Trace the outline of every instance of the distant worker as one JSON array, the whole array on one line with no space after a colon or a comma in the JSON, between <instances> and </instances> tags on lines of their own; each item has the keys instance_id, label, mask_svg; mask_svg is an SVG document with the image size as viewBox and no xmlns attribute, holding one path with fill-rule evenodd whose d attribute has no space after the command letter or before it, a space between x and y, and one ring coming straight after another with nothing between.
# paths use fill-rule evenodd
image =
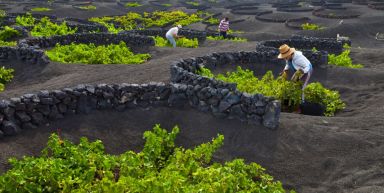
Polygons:
<instances>
[{"instance_id":1,"label":"distant worker","mask_svg":"<svg viewBox=\"0 0 384 193\"><path fill-rule=\"evenodd\" d=\"M296 51L295 48L291 48L287 45L285 44L279 47L279 49L280 54L278 56L279 59L284 59L286 60L286 64L284 70L279 74L282 75L285 79L287 76L287 72L290 70L294 72L293 76L291 77L291 81L295 81L296 82L300 80L305 82L304 83L302 87L302 100L304 103L304 90L308 83L311 76L313 72L313 68L311 63L310 62L300 51Z\"/></svg>"},{"instance_id":2,"label":"distant worker","mask_svg":"<svg viewBox=\"0 0 384 193\"><path fill-rule=\"evenodd\" d=\"M176 46L176 44L175 37L176 39L182 37L178 35L179 29L183 28L182 27L181 25L177 25L177 26L172 28L167 31L166 36L166 37L171 44L172 44L175 49Z\"/></svg>"},{"instance_id":3,"label":"distant worker","mask_svg":"<svg viewBox=\"0 0 384 193\"><path fill-rule=\"evenodd\" d=\"M229 29L229 21L228 17L224 17L220 22L219 26L218 29L219 27L220 36L222 36L225 40L227 37L227 33Z\"/></svg>"}]
</instances>

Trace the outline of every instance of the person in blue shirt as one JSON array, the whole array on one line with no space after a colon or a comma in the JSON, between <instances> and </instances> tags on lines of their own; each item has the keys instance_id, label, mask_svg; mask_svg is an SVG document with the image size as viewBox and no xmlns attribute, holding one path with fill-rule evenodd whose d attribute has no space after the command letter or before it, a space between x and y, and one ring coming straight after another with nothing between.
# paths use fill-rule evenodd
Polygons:
<instances>
[{"instance_id":1,"label":"person in blue shirt","mask_svg":"<svg viewBox=\"0 0 384 193\"><path fill-rule=\"evenodd\" d=\"M292 77L291 76L291 81L298 81L300 80L304 82L303 86L302 87L302 101L304 101L304 90L308 83L313 72L313 68L311 63L310 62L302 53L303 52L298 51L294 48L291 48L286 44L283 45L279 47L279 49L280 54L278 56L279 59L284 59L286 60L286 64L284 70L280 74L284 77L286 77L289 70L293 71L294 73Z\"/></svg>"}]
</instances>

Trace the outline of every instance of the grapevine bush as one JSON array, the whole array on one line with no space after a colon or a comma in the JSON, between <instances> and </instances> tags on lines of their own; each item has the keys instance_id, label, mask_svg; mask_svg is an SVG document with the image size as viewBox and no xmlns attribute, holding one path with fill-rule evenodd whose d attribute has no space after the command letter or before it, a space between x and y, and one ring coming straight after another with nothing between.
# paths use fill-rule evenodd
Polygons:
<instances>
[{"instance_id":1,"label":"grapevine bush","mask_svg":"<svg viewBox=\"0 0 384 193\"><path fill-rule=\"evenodd\" d=\"M86 10L95 10L98 8L96 6L92 5L87 5L83 6L78 6L79 9Z\"/></svg>"},{"instance_id":2,"label":"grapevine bush","mask_svg":"<svg viewBox=\"0 0 384 193\"><path fill-rule=\"evenodd\" d=\"M35 25L31 31L31 35L37 37L43 36L47 37L55 35L64 35L73 34L77 31L77 27L73 29L67 26L65 21L62 23L60 24L52 23L48 17L45 17L41 19L41 21L37 24Z\"/></svg>"},{"instance_id":3,"label":"grapevine bush","mask_svg":"<svg viewBox=\"0 0 384 193\"><path fill-rule=\"evenodd\" d=\"M51 135L47 144L40 157L24 157L19 160L13 158L9 160L13 167L0 177L0 192L111 192L118 193L128 192L201 192L214 193L231 192L285 193L281 183L273 180L273 177L265 173L265 169L256 163L247 164L241 159L236 159L223 164L211 162L212 157L216 150L223 145L224 135L219 135L210 142L202 144L192 149L186 149L176 146L174 141L179 131L179 127L174 127L170 133L156 125L153 130L144 132L145 145L141 152L128 151L119 155L106 154L102 141L89 142L86 138L82 138L77 146L55 134Z\"/></svg>"},{"instance_id":4,"label":"grapevine bush","mask_svg":"<svg viewBox=\"0 0 384 193\"><path fill-rule=\"evenodd\" d=\"M34 26L36 21L36 19L29 13L24 14L26 15L18 15L16 18L16 23L17 25L26 26Z\"/></svg>"},{"instance_id":5,"label":"grapevine bush","mask_svg":"<svg viewBox=\"0 0 384 193\"><path fill-rule=\"evenodd\" d=\"M78 44L72 43L69 45L62 45L58 44L51 50L46 51L45 54L53 61L64 63L71 63L94 64L140 64L146 61L150 58L150 54L134 54L127 45L122 41L118 44L114 44L97 46L93 44Z\"/></svg>"},{"instance_id":6,"label":"grapevine bush","mask_svg":"<svg viewBox=\"0 0 384 193\"><path fill-rule=\"evenodd\" d=\"M176 46L179 47L193 48L197 48L199 44L197 38L191 39L187 39L189 38L181 37L183 38L175 39L176 43ZM160 47L172 47L172 44L165 38L158 36L154 36L156 37L153 37L155 41L155 46Z\"/></svg>"},{"instance_id":7,"label":"grapevine bush","mask_svg":"<svg viewBox=\"0 0 384 193\"><path fill-rule=\"evenodd\" d=\"M125 4L125 7L136 7L143 6L137 2L129 2Z\"/></svg>"},{"instance_id":8,"label":"grapevine bush","mask_svg":"<svg viewBox=\"0 0 384 193\"><path fill-rule=\"evenodd\" d=\"M18 36L20 36L20 32L8 26L5 26L3 30L0 30L0 46L16 46L17 44L17 42L15 41L9 41L9 40L14 38Z\"/></svg>"},{"instance_id":9,"label":"grapevine bush","mask_svg":"<svg viewBox=\"0 0 384 193\"><path fill-rule=\"evenodd\" d=\"M209 24L216 25L214 24L219 24L220 23L219 19L212 17L208 17L210 18L204 21L208 22Z\"/></svg>"},{"instance_id":10,"label":"grapevine bush","mask_svg":"<svg viewBox=\"0 0 384 193\"><path fill-rule=\"evenodd\" d=\"M140 29L154 27L163 27L167 25L174 25L179 24L184 26L201 21L203 19L197 14L188 14L182 11L177 10L173 11L156 11L151 13L145 12L141 14L133 12L129 12L125 15L121 16L115 16L111 17L107 16L103 17L90 18L88 21L97 22L103 25L117 23L122 26L124 30Z\"/></svg>"},{"instance_id":11,"label":"grapevine bush","mask_svg":"<svg viewBox=\"0 0 384 193\"><path fill-rule=\"evenodd\" d=\"M245 70L238 66L236 71L223 74L214 75L208 68L202 68L197 72L203 76L220 80L225 82L236 83L238 90L244 92L252 94L260 94L278 99L288 106L288 109L294 109L300 104L302 92L302 82L294 82L288 81L281 77L274 78L272 71L268 71L261 79L255 78L253 71L247 69ZM304 91L306 101L322 104L326 107L325 116L333 116L335 112L345 108L345 103L341 100L338 92L326 89L319 82L309 84Z\"/></svg>"},{"instance_id":12,"label":"grapevine bush","mask_svg":"<svg viewBox=\"0 0 384 193\"><path fill-rule=\"evenodd\" d=\"M361 68L365 67L361 64L354 64L353 65L352 60L349 55L350 53L350 47L348 44L344 44L344 51L340 54L339 55L331 54L328 55L328 64L336 65L337 66L341 66L349 68Z\"/></svg>"},{"instance_id":13,"label":"grapevine bush","mask_svg":"<svg viewBox=\"0 0 384 193\"><path fill-rule=\"evenodd\" d=\"M3 65L0 69L0 91L3 91L5 87L5 84L9 82L13 79L14 75L13 77L14 70L10 68L8 69L6 69Z\"/></svg>"}]
</instances>

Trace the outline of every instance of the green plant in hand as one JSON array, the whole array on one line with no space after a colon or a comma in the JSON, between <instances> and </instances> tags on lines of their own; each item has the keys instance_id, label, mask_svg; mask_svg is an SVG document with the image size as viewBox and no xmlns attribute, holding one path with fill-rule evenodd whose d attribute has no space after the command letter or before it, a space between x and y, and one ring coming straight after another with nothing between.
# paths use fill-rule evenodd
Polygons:
<instances>
[{"instance_id":1,"label":"green plant in hand","mask_svg":"<svg viewBox=\"0 0 384 193\"><path fill-rule=\"evenodd\" d=\"M174 142L179 131L179 127L175 127L169 133L157 124L152 130L144 133L145 144L141 152L128 151L119 155L106 154L104 147L101 141L90 142L84 137L80 139L80 143L76 145L66 140L61 139L58 135L54 134L50 136L46 147L40 157L24 157L19 160L13 158L9 160L13 167L0 177L0 192L115 192L119 193L126 192L251 192L274 193L285 193L281 183L266 173L264 168L255 163L246 164L243 159L237 159L223 163L217 163L212 161L213 154L223 145L224 135L219 135L211 141L197 146L191 149L176 146Z\"/></svg>"},{"instance_id":2,"label":"green plant in hand","mask_svg":"<svg viewBox=\"0 0 384 193\"><path fill-rule=\"evenodd\" d=\"M73 34L77 31L77 27L73 29L67 26L65 20L63 23L59 24L58 24L51 22L49 18L45 17L41 19L41 21L37 24L35 25L31 31L31 35L37 37L43 36L47 37L55 35L64 35Z\"/></svg>"},{"instance_id":3,"label":"green plant in hand","mask_svg":"<svg viewBox=\"0 0 384 193\"><path fill-rule=\"evenodd\" d=\"M16 18L16 23L17 25L26 26L34 26L36 21L36 20L31 14L27 12L25 15L18 15Z\"/></svg>"},{"instance_id":4,"label":"green plant in hand","mask_svg":"<svg viewBox=\"0 0 384 193\"><path fill-rule=\"evenodd\" d=\"M271 71L269 71L260 79L254 76L253 70L244 70L238 66L236 71L223 74L214 75L209 69L204 68L200 69L197 73L203 76L220 80L224 82L235 83L237 84L237 89L240 91L252 94L261 94L279 99L283 105L287 105L287 108L293 110L300 104L302 92L301 88L303 83L288 81L281 77L275 78L274 77ZM336 111L344 109L346 105L341 100L338 92L326 89L319 82L309 84L305 89L305 100L309 102L319 103L326 107L325 116L333 116Z\"/></svg>"},{"instance_id":5,"label":"green plant in hand","mask_svg":"<svg viewBox=\"0 0 384 193\"><path fill-rule=\"evenodd\" d=\"M107 46L103 45L101 46L97 46L93 44L76 44L72 43L69 45L60 45L58 44L51 50L46 51L45 53L49 58L50 60L63 63L71 63L94 64L140 64L146 61L150 58L150 54L134 54L130 49L123 41L118 44L111 44Z\"/></svg>"},{"instance_id":6,"label":"green plant in hand","mask_svg":"<svg viewBox=\"0 0 384 193\"><path fill-rule=\"evenodd\" d=\"M348 44L344 44L344 51L340 54L339 55L331 54L328 55L328 64L345 67L350 68L362 68L365 67L361 64L353 64L352 60L349 55L350 55L350 48Z\"/></svg>"}]
</instances>

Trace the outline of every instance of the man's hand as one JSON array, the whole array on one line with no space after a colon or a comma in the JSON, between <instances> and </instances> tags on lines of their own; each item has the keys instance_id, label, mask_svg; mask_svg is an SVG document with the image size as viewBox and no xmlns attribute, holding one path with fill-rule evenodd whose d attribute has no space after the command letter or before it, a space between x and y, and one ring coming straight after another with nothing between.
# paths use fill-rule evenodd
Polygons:
<instances>
[{"instance_id":1,"label":"man's hand","mask_svg":"<svg viewBox=\"0 0 384 193\"><path fill-rule=\"evenodd\" d=\"M279 72L279 76L280 76L284 79L286 80L287 78L287 71L285 70L283 71L280 73Z\"/></svg>"},{"instance_id":2,"label":"man's hand","mask_svg":"<svg viewBox=\"0 0 384 193\"><path fill-rule=\"evenodd\" d=\"M291 81L292 81L296 82L300 80L304 74L304 72L300 69L296 71L293 75L291 79Z\"/></svg>"}]
</instances>

